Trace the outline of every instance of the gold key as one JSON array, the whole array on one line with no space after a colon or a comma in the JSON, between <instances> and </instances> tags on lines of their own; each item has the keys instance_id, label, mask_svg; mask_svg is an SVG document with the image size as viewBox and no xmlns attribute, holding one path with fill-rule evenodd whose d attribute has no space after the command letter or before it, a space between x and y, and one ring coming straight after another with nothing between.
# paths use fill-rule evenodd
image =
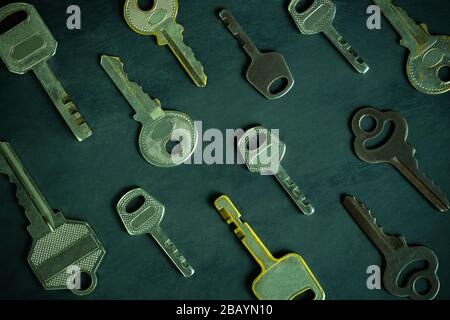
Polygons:
<instances>
[{"instance_id":1,"label":"gold key","mask_svg":"<svg viewBox=\"0 0 450 320\"><path fill-rule=\"evenodd\" d=\"M132 30L143 35L152 35L156 36L158 45L161 46L168 45L171 49L184 68L198 87L205 87L207 82L207 77L204 72L202 64L196 59L191 48L184 43L183 36L184 28L175 21L178 11L178 0L155 0L153 8L149 10L144 10L139 7L138 0L126 0L124 7L124 16L127 23Z\"/></svg>"},{"instance_id":2,"label":"gold key","mask_svg":"<svg viewBox=\"0 0 450 320\"><path fill-rule=\"evenodd\" d=\"M304 298L308 298L316 300L325 300L325 294L322 288L301 256L295 253L288 254L278 259L273 257L272 255L249 225L240 219L241 215L229 198L224 195L214 201L215 206L227 224L233 224L234 232L261 267L262 270L259 276L253 281L252 288L253 292L258 299L263 300L292 300Z\"/></svg>"}]
</instances>

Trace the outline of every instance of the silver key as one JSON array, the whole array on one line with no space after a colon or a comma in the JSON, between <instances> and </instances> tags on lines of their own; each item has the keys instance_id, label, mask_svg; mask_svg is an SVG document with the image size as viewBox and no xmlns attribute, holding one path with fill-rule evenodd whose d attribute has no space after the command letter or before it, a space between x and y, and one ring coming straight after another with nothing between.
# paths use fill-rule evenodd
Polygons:
<instances>
[{"instance_id":1,"label":"silver key","mask_svg":"<svg viewBox=\"0 0 450 320\"><path fill-rule=\"evenodd\" d=\"M336 12L336 6L331 0L315 0L311 6L302 12L297 11L300 5L303 0L292 0L289 5L288 9L298 28L303 35L311 35L319 33L324 33L328 38L359 73L363 74L369 71L369 67L355 51L349 43L344 40L344 39L333 26L333 22Z\"/></svg>"},{"instance_id":2,"label":"silver key","mask_svg":"<svg viewBox=\"0 0 450 320\"><path fill-rule=\"evenodd\" d=\"M248 81L264 96L270 100L278 99L286 95L292 88L295 81L283 56L276 52L260 52L246 33L237 21L229 11L224 9L218 14L233 35L239 42L252 60L247 70L246 75ZM281 86L277 86L280 80L282 81Z\"/></svg>"},{"instance_id":3,"label":"silver key","mask_svg":"<svg viewBox=\"0 0 450 320\"><path fill-rule=\"evenodd\" d=\"M59 112L77 139L81 141L91 136L92 132L70 97L56 77L46 62L55 55L57 47L57 43L37 11L32 5L24 3L13 3L0 8L0 22L13 15L23 13L28 17L11 29L0 35L0 56L10 71L17 74L23 74L33 69L33 71L48 94Z\"/></svg>"},{"instance_id":4,"label":"silver key","mask_svg":"<svg viewBox=\"0 0 450 320\"><path fill-rule=\"evenodd\" d=\"M433 251L426 247L422 246L408 246L404 237L388 235L377 225L376 220L362 202L351 196L346 196L343 201L343 205L360 227L381 252L384 256L385 260L385 268L383 274L383 284L387 291L393 295L399 297L408 297L415 300L430 300L435 298L439 291L440 283L436 273L439 265L438 259ZM405 284L399 283L402 272L411 264L420 261L426 262L426 267L413 273L407 274ZM416 287L418 279L424 279L428 281L429 286L426 292L419 292Z\"/></svg>"},{"instance_id":5,"label":"silver key","mask_svg":"<svg viewBox=\"0 0 450 320\"><path fill-rule=\"evenodd\" d=\"M249 170L254 173L259 173L262 175L274 175L304 215L309 215L314 214L314 209L312 205L306 198L306 197L280 164L285 154L286 146L274 133L261 126L257 126L246 131L242 137L238 140L238 148Z\"/></svg>"},{"instance_id":6,"label":"silver key","mask_svg":"<svg viewBox=\"0 0 450 320\"><path fill-rule=\"evenodd\" d=\"M9 143L0 142L0 173L8 176L11 182L17 186L17 197L20 205L25 209L25 213L30 223L28 229L33 241L28 257L28 262L41 284L46 290L71 289L73 293L80 295L88 294L95 289L97 282L96 271L106 252L91 227L85 222L81 221L67 220L60 211L55 213L37 187ZM83 274L91 284L86 288L78 287L78 281Z\"/></svg>"},{"instance_id":7,"label":"silver key","mask_svg":"<svg viewBox=\"0 0 450 320\"><path fill-rule=\"evenodd\" d=\"M450 37L446 35L436 36L429 33L428 28L426 24L416 24L407 14L402 8L395 6L391 0L373 0L374 3L380 7L383 13L401 37L400 44L410 50L406 70L410 83L420 92L433 95L438 94L442 94L450 90L450 81L441 78L439 75L441 68L449 68L450 64Z\"/></svg>"},{"instance_id":8,"label":"silver key","mask_svg":"<svg viewBox=\"0 0 450 320\"><path fill-rule=\"evenodd\" d=\"M198 132L192 119L186 114L176 111L162 109L159 99L152 99L145 93L139 85L129 80L123 68L123 64L118 57L102 55L101 59L101 65L136 112L134 119L142 124L142 129L139 138L139 145L141 153L146 160L153 165L160 167L171 167L179 165L186 161L192 154L196 147L198 139ZM171 142L177 143L170 151Z\"/></svg>"},{"instance_id":9,"label":"silver key","mask_svg":"<svg viewBox=\"0 0 450 320\"><path fill-rule=\"evenodd\" d=\"M131 235L138 235L150 233L180 271L185 277L189 277L194 274L194 270L173 243L161 229L160 224L164 216L165 208L162 203L157 200L141 188L136 188L125 194L119 201L117 205L117 210L124 225L127 231ZM128 206L139 197L143 198L143 203L140 208L134 209L130 212Z\"/></svg>"},{"instance_id":10,"label":"silver key","mask_svg":"<svg viewBox=\"0 0 450 320\"><path fill-rule=\"evenodd\" d=\"M382 112L373 108L364 108L357 112L352 121L352 126L355 137L354 147L357 155L361 160L371 163L389 163L395 166L421 193L441 211L444 212L450 208L450 202L440 188L419 169L418 162L415 156L415 148L406 142L408 134L408 126L406 121L399 113L390 111L386 112ZM394 130L388 140L381 145L369 149L366 145L368 141L377 137L382 133L385 126L389 122L394 123ZM375 122L375 126L373 130L369 131L365 131L362 126L362 122L365 117L372 118Z\"/></svg>"},{"instance_id":11,"label":"silver key","mask_svg":"<svg viewBox=\"0 0 450 320\"><path fill-rule=\"evenodd\" d=\"M158 45L163 46L168 45L183 67L198 87L205 87L207 82L207 78L202 65L195 57L192 49L184 43L183 34L184 28L175 21L178 11L178 0L154 0L154 5L152 9L148 10L142 10L139 6L138 0L126 0L124 7L124 16L127 23L131 29L137 33L144 35L152 35L156 36Z\"/></svg>"}]
</instances>

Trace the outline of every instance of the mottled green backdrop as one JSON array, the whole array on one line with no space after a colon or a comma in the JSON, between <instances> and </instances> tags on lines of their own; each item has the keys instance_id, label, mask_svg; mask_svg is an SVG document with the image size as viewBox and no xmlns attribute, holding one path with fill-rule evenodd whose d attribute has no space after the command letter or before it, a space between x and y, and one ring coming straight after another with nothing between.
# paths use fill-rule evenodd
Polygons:
<instances>
[{"instance_id":1,"label":"mottled green backdrop","mask_svg":"<svg viewBox=\"0 0 450 320\"><path fill-rule=\"evenodd\" d=\"M359 76L323 36L301 36L287 11L288 1L272 0L202 0L180 1L178 20L185 28L185 39L205 67L208 78L207 88L195 87L168 48L158 47L154 38L141 36L129 30L122 16L123 0L32 1L59 42L59 50L50 64L94 131L93 136L81 144L76 141L33 75L15 76L0 63L0 139L11 142L31 174L53 207L60 209L70 218L89 221L108 251L98 271L98 288L87 299L125 298L136 299L253 299L250 284L260 269L211 205L216 195L228 194L264 242L277 255L293 251L303 256L324 288L329 299L394 299L383 290L371 291L366 288L366 267L383 262L381 256L340 204L341 194L355 194L370 207L387 232L404 234L408 242L429 246L439 257L440 299L450 298L450 216L435 209L390 165L370 165L359 160L353 153L350 121L353 113L364 105L399 111L408 121L410 128L409 142L416 146L420 167L450 195L450 158L449 147L450 95L428 96L413 90L404 73L407 51L398 44L399 37L383 17L380 31L369 31L366 27L368 1L337 0L336 27L371 67L368 74ZM186 112L195 120L202 120L204 129L245 128L258 123L270 128L278 128L288 150L282 164L315 205L316 213L310 217L303 217L273 178L253 175L243 165L186 165L171 169L155 168L144 161L137 147L138 123L132 120L130 107L99 65L99 54L119 55L123 60L130 78L141 84L146 92L162 101L163 106ZM1 298L66 299L78 298L69 292L45 292L26 263L26 257L31 243L23 210L17 205L14 187L2 176L0 183ZM143 187L166 205L165 230L197 271L194 277L185 280L150 237L132 237L127 234L115 210L115 204L123 193L136 186ZM284 55L296 80L294 90L278 101L267 101L244 78L244 68L250 61L217 16L218 8L229 8L260 49L278 51ZM446 0L396 0L415 20L427 22L432 33L449 34L450 3ZM80 5L82 12L82 31L71 31L66 28L66 8L71 4Z\"/></svg>"}]
</instances>

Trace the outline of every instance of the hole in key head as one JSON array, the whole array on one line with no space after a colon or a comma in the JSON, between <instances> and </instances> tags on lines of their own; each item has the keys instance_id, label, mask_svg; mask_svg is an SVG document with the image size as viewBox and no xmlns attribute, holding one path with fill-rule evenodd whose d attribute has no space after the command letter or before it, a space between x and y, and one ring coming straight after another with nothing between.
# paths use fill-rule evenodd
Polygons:
<instances>
[{"instance_id":1,"label":"hole in key head","mask_svg":"<svg viewBox=\"0 0 450 320\"><path fill-rule=\"evenodd\" d=\"M375 149L376 149L387 143L390 138L392 137L395 127L394 123L391 121L386 121L384 124L383 130L376 136L370 139L365 142L365 146L368 150Z\"/></svg>"},{"instance_id":2,"label":"hole in key head","mask_svg":"<svg viewBox=\"0 0 450 320\"><path fill-rule=\"evenodd\" d=\"M295 7L295 11L298 13L302 13L308 10L312 5L315 1L316 0L299 0Z\"/></svg>"},{"instance_id":3,"label":"hole in key head","mask_svg":"<svg viewBox=\"0 0 450 320\"><path fill-rule=\"evenodd\" d=\"M316 295L313 290L312 290L308 288L308 289L304 291L299 293L294 296L289 300L297 300L306 301L310 301L315 299Z\"/></svg>"},{"instance_id":4,"label":"hole in key head","mask_svg":"<svg viewBox=\"0 0 450 320\"><path fill-rule=\"evenodd\" d=\"M278 94L284 91L286 87L287 87L289 82L287 78L283 77L276 79L272 82L270 83L269 88L269 92L274 95Z\"/></svg>"},{"instance_id":5,"label":"hole in key head","mask_svg":"<svg viewBox=\"0 0 450 320\"><path fill-rule=\"evenodd\" d=\"M168 140L166 144L166 150L169 154L174 155L179 154L181 150L182 144L181 145L182 139L182 137L181 136L179 140Z\"/></svg>"},{"instance_id":6,"label":"hole in key head","mask_svg":"<svg viewBox=\"0 0 450 320\"><path fill-rule=\"evenodd\" d=\"M440 67L438 71L438 75L439 79L443 82L450 82L450 66L443 65L445 66Z\"/></svg>"},{"instance_id":7,"label":"hole in key head","mask_svg":"<svg viewBox=\"0 0 450 320\"><path fill-rule=\"evenodd\" d=\"M420 261L415 261L410 263L403 268L400 274L397 279L397 285L401 288L405 288L408 283L409 278L416 272L419 271L426 270L428 267L428 262L427 262L423 260L418 260Z\"/></svg>"},{"instance_id":8,"label":"hole in key head","mask_svg":"<svg viewBox=\"0 0 450 320\"><path fill-rule=\"evenodd\" d=\"M153 9L155 4L155 0L138 0L138 6L141 10L145 11L149 11Z\"/></svg>"},{"instance_id":9,"label":"hole in key head","mask_svg":"<svg viewBox=\"0 0 450 320\"><path fill-rule=\"evenodd\" d=\"M14 28L22 22L26 20L27 20L28 16L27 12L23 10L20 10L9 15L2 20L0 22L0 34L3 34L10 30Z\"/></svg>"},{"instance_id":10,"label":"hole in key head","mask_svg":"<svg viewBox=\"0 0 450 320\"><path fill-rule=\"evenodd\" d=\"M377 121L374 117L370 116L364 116L360 121L360 128L364 131L368 133L372 132L376 129L377 125Z\"/></svg>"},{"instance_id":11,"label":"hole in key head","mask_svg":"<svg viewBox=\"0 0 450 320\"><path fill-rule=\"evenodd\" d=\"M130 200L126 205L125 209L126 213L131 214L136 212L143 206L145 202L145 197L142 195L140 195Z\"/></svg>"},{"instance_id":12,"label":"hole in key head","mask_svg":"<svg viewBox=\"0 0 450 320\"><path fill-rule=\"evenodd\" d=\"M431 288L431 284L427 278L422 277L422 278L417 279L414 283L414 289L417 294L421 295L425 295L429 292Z\"/></svg>"}]
</instances>

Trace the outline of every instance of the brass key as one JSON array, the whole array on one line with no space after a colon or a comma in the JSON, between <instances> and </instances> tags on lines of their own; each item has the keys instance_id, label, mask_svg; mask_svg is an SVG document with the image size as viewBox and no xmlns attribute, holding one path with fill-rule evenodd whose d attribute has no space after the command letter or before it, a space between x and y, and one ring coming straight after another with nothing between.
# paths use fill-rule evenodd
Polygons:
<instances>
[{"instance_id":1,"label":"brass key","mask_svg":"<svg viewBox=\"0 0 450 320\"><path fill-rule=\"evenodd\" d=\"M124 7L124 16L127 23L132 30L143 35L152 35L156 36L158 45L161 46L168 45L174 54L195 83L199 87L205 87L207 82L207 77L204 72L202 64L196 59L191 48L184 43L183 36L184 28L175 21L178 11L178 0L155 0L153 8L147 11L143 10L139 7L138 0L126 0Z\"/></svg>"},{"instance_id":2,"label":"brass key","mask_svg":"<svg viewBox=\"0 0 450 320\"><path fill-rule=\"evenodd\" d=\"M224 195L215 200L214 205L228 225L233 223L234 232L261 267L262 270L259 276L253 281L252 288L253 292L258 299L263 300L293 300L302 297L310 297L316 300L325 300L325 294L322 288L301 256L295 253L288 254L278 259L273 257L272 255L249 225L241 220L241 215L229 198Z\"/></svg>"}]
</instances>

